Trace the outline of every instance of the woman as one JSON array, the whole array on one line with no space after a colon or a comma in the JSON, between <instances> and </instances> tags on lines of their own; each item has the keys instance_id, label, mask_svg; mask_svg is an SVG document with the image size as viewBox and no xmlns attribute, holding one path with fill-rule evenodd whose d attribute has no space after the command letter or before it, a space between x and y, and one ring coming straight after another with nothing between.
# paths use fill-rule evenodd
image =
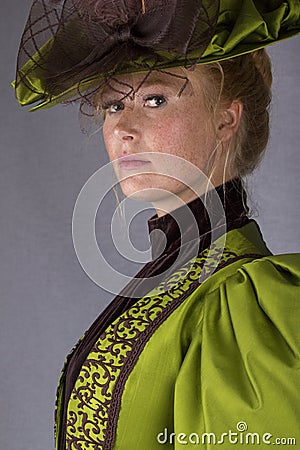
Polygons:
<instances>
[{"instance_id":1,"label":"woman","mask_svg":"<svg viewBox=\"0 0 300 450\"><path fill-rule=\"evenodd\" d=\"M294 447L299 440L299 309L300 260L298 255L273 256L264 243L258 225L250 218L241 179L256 167L268 142L268 110L272 77L269 59L262 47L300 32L300 2L261 1L182 2L136 1L111 2L67 1L35 1L21 42L16 83L17 96L22 105L40 101L34 110L78 99L86 106L102 112L105 144L124 194L152 202L157 212L148 222L153 257L98 318L68 356L58 387L56 418L56 449L121 449L192 448L197 444L210 449L219 444L226 449L280 444ZM164 231L165 241L157 234L155 230Z\"/></svg>"}]
</instances>

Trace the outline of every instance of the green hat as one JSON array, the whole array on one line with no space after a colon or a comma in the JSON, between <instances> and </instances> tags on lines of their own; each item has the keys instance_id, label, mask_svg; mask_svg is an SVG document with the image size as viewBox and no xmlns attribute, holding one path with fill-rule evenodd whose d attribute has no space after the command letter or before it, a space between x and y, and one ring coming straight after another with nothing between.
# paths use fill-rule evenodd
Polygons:
<instances>
[{"instance_id":1,"label":"green hat","mask_svg":"<svg viewBox=\"0 0 300 450\"><path fill-rule=\"evenodd\" d=\"M104 0L34 0L29 15L21 41L18 54L16 78L13 83L18 101L22 106L39 102L31 111L50 107L58 103L88 98L96 90L108 83L114 77L121 74L163 70L174 67L185 67L219 61L251 52L300 33L300 0Z\"/></svg>"}]
</instances>

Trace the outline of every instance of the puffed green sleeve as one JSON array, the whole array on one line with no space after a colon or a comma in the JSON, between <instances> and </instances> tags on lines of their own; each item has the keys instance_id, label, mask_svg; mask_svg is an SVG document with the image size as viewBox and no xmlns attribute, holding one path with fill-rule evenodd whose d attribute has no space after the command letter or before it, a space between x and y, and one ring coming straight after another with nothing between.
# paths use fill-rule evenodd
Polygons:
<instances>
[{"instance_id":1,"label":"puffed green sleeve","mask_svg":"<svg viewBox=\"0 0 300 450\"><path fill-rule=\"evenodd\" d=\"M203 318L194 331L193 338L179 371L175 385L174 398L174 449L219 448L224 450L272 448L274 444L288 448L300 448L300 255L291 254L266 257L245 263L218 286L207 294L204 303Z\"/></svg>"}]
</instances>

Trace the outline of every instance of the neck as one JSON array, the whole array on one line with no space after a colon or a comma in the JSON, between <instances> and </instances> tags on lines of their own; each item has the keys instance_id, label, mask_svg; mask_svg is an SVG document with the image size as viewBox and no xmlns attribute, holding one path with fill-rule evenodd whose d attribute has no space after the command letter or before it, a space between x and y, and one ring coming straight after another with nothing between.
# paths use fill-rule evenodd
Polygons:
<instances>
[{"instance_id":1,"label":"neck","mask_svg":"<svg viewBox=\"0 0 300 450\"><path fill-rule=\"evenodd\" d=\"M248 208L246 204L246 194L242 186L241 180L237 178L208 191L204 191L202 195L194 197L191 201L187 203L181 202L179 207L170 211L160 216L157 213L148 220L148 224L153 258L161 257L172 252L191 241L195 242L196 246L200 242L199 250L202 250L208 246L210 241L212 230L219 230L217 234L236 227L243 226L248 220Z\"/></svg>"},{"instance_id":2,"label":"neck","mask_svg":"<svg viewBox=\"0 0 300 450\"><path fill-rule=\"evenodd\" d=\"M228 178L221 179L223 178L218 177L218 179L212 181L205 179L207 180L201 180L188 187L186 186L175 194L171 193L164 196L151 202L158 218L170 213L184 205L189 203L197 198L203 197L205 198L208 192L214 189L218 186L224 185L226 183L231 180Z\"/></svg>"}]
</instances>

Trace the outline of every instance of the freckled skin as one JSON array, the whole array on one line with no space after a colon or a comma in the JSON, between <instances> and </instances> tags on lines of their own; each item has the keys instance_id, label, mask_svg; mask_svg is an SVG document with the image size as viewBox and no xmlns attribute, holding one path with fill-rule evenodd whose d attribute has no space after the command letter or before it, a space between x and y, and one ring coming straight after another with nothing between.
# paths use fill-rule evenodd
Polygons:
<instances>
[{"instance_id":1,"label":"freckled skin","mask_svg":"<svg viewBox=\"0 0 300 450\"><path fill-rule=\"evenodd\" d=\"M152 202L159 216L181 205L180 200L186 203L197 197L195 193L182 182L168 176L164 175L164 169L170 165L170 160L162 154L174 155L184 159L171 161L172 165L178 176L191 183L195 175L184 161L188 161L192 163L208 176L208 160L220 140L224 138L217 135L204 101L203 91L206 87L203 74L198 71L188 71L184 69L173 69L171 73L188 76L189 82L182 94L178 96L185 80L163 73L153 73L136 93L120 101L122 95L118 94L112 89L106 88L101 97L102 104L111 106L106 109L103 130L105 144L111 161L115 160L122 154L131 154L143 156L144 152L154 152L143 157L151 163L134 170L121 170L115 162L114 168L119 179L124 175L133 175L128 178L119 182L125 196ZM119 80L133 86L135 91L144 78L144 73L117 77ZM219 157L212 181L216 185L223 183L224 159ZM170 194L171 192L177 196L177 200ZM142 173L151 170L151 174ZM120 84L112 87L120 88Z\"/></svg>"}]
</instances>

